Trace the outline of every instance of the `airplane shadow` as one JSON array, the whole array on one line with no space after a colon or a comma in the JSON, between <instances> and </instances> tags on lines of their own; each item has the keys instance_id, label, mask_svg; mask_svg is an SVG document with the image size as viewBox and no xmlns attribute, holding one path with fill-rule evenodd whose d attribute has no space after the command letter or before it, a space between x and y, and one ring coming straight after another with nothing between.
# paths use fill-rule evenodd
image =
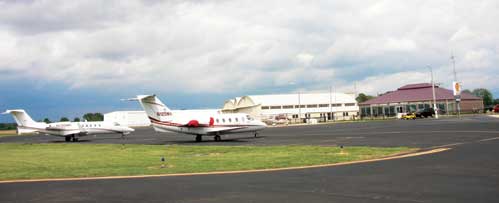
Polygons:
<instances>
[{"instance_id":1,"label":"airplane shadow","mask_svg":"<svg viewBox=\"0 0 499 203\"><path fill-rule=\"evenodd\" d=\"M51 143L84 143L91 142L91 140L80 140L76 142L71 142L73 141L67 142L63 140L55 140L53 141L48 141Z\"/></svg>"},{"instance_id":2,"label":"airplane shadow","mask_svg":"<svg viewBox=\"0 0 499 203\"><path fill-rule=\"evenodd\" d=\"M177 144L181 145L182 144L191 145L195 144L202 145L203 143L205 144L228 143L235 143L233 144L242 143L248 143L252 141L253 140L258 139L265 138L265 136L260 136L256 137L245 137L237 138L223 139L220 141L216 141L212 139L204 139L200 142L198 142L194 140L187 140L169 141L165 141L160 143L163 144Z\"/></svg>"}]
</instances>

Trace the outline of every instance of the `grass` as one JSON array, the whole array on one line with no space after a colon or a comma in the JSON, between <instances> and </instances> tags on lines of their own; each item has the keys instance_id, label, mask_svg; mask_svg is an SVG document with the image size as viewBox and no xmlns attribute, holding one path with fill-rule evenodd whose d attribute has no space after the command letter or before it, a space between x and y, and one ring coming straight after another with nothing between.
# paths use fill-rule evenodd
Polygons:
<instances>
[{"instance_id":1,"label":"grass","mask_svg":"<svg viewBox=\"0 0 499 203\"><path fill-rule=\"evenodd\" d=\"M78 144L0 144L0 180L48 178L109 176L126 175L165 174L180 173L223 171L291 167L333 163L384 157L403 152L408 152L415 149L406 147L386 148L362 147L345 147L342 152L338 147L310 146L191 146L137 145L126 145L100 144L96 145ZM166 159L164 169L160 160L163 155Z\"/></svg>"},{"instance_id":2,"label":"grass","mask_svg":"<svg viewBox=\"0 0 499 203\"><path fill-rule=\"evenodd\" d=\"M17 135L16 130L0 130L0 137L6 136L10 136Z\"/></svg>"}]
</instances>

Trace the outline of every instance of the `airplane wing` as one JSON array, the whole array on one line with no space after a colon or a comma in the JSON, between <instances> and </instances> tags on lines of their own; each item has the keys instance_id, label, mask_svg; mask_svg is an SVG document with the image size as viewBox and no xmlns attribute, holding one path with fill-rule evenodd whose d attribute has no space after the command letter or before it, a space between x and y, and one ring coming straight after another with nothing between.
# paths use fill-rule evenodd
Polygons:
<instances>
[{"instance_id":1,"label":"airplane wing","mask_svg":"<svg viewBox=\"0 0 499 203\"><path fill-rule=\"evenodd\" d=\"M48 131L53 131L58 133L55 134L64 136L68 135L75 134L85 133L78 129L70 129L62 127L55 127L52 126L44 128Z\"/></svg>"}]
</instances>

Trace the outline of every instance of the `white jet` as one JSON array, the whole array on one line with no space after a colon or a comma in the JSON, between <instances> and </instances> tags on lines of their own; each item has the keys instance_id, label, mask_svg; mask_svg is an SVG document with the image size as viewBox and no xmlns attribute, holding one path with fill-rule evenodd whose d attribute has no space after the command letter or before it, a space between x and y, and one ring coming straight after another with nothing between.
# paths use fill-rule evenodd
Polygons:
<instances>
[{"instance_id":1,"label":"white jet","mask_svg":"<svg viewBox=\"0 0 499 203\"><path fill-rule=\"evenodd\" d=\"M126 135L134 131L134 129L125 126L121 126L117 123L101 122L59 122L47 124L43 122L36 122L22 109L17 109L13 110L8 110L2 114L12 114L18 126L17 131L18 134L33 133L43 133L47 134L61 137L65 137L66 142L72 141L74 142L78 141L78 138L82 136L98 134L104 134L117 133L122 134L122 136Z\"/></svg>"},{"instance_id":2,"label":"white jet","mask_svg":"<svg viewBox=\"0 0 499 203\"><path fill-rule=\"evenodd\" d=\"M202 141L202 136L214 136L214 141L221 141L221 134L227 134L253 132L256 138L258 131L265 129L267 127L265 123L254 119L247 114L241 113L220 113L212 111L202 111L184 110L172 111L154 95L138 95L137 98L126 99L130 101L139 101L149 118L154 129L159 132L165 132L170 131L184 134L195 135L197 143L198 142Z\"/></svg>"}]
</instances>

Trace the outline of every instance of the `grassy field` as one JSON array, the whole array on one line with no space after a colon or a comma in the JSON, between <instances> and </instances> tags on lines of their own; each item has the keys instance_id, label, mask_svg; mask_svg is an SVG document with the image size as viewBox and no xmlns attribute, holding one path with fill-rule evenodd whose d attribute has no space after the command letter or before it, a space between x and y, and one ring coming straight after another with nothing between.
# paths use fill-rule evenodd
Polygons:
<instances>
[{"instance_id":1,"label":"grassy field","mask_svg":"<svg viewBox=\"0 0 499 203\"><path fill-rule=\"evenodd\" d=\"M7 136L17 135L16 134L16 130L0 130L0 137Z\"/></svg>"},{"instance_id":2,"label":"grassy field","mask_svg":"<svg viewBox=\"0 0 499 203\"><path fill-rule=\"evenodd\" d=\"M161 174L199 172L242 170L254 169L277 168L295 166L302 166L370 159L392 155L403 152L407 152L415 149L403 147L393 148L349 147L344 148L342 153L338 147L308 146L229 146L191 146L137 145L124 145L102 144L93 145L81 144L0 144L0 180L47 178L74 177L84 177L130 175ZM166 160L164 169L160 160L163 155Z\"/></svg>"}]
</instances>

